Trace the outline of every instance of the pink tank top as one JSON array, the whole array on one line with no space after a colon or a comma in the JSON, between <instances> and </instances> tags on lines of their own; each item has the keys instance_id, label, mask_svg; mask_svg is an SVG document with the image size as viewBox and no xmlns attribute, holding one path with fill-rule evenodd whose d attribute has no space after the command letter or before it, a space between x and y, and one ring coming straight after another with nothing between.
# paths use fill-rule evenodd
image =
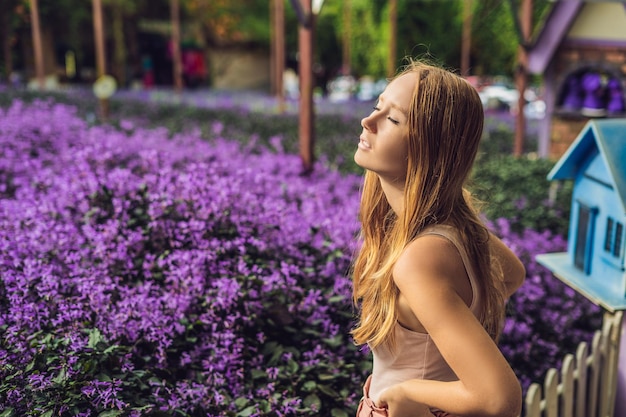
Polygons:
<instances>
[{"instance_id":1,"label":"pink tank top","mask_svg":"<svg viewBox=\"0 0 626 417\"><path fill-rule=\"evenodd\" d=\"M372 400L376 403L382 390L392 385L411 379L426 379L442 381L452 381L458 379L441 355L428 333L421 333L410 330L396 322L395 329L396 346L393 353L387 346L381 345L373 349L373 367L369 395ZM445 237L453 243L459 252L468 274L473 293L470 309L474 315L478 314L480 303L477 283L475 275L467 254L455 229L445 225L435 225L424 231L421 235L433 234Z\"/></svg>"}]
</instances>

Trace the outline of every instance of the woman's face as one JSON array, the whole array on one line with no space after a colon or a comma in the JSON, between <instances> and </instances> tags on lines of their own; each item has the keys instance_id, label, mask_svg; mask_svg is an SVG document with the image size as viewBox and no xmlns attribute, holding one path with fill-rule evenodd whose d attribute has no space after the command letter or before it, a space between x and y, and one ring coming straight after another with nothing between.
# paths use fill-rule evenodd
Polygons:
<instances>
[{"instance_id":1,"label":"woman's face","mask_svg":"<svg viewBox=\"0 0 626 417\"><path fill-rule=\"evenodd\" d=\"M354 159L358 165L377 174L386 181L403 185L405 180L407 170L408 138L409 129L408 122L408 110L411 101L416 80L416 73L407 73L393 80L380 96L371 114L363 119L361 123L363 129Z\"/></svg>"}]
</instances>

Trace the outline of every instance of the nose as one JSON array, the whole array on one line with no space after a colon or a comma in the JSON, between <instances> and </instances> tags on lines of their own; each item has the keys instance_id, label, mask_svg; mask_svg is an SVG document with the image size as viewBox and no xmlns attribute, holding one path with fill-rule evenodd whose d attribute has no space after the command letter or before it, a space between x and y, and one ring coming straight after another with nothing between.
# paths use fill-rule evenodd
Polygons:
<instances>
[{"instance_id":1,"label":"nose","mask_svg":"<svg viewBox=\"0 0 626 417\"><path fill-rule=\"evenodd\" d=\"M372 132L375 132L376 127L375 129L376 123L375 125L373 114L369 114L371 115L364 117L361 121L361 126L365 129Z\"/></svg>"}]
</instances>

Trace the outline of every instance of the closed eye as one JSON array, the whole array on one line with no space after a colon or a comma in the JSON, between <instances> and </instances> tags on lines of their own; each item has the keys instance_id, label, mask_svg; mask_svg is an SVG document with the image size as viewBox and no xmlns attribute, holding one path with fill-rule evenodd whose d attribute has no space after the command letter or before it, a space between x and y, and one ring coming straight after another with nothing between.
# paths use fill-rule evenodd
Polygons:
<instances>
[{"instance_id":1,"label":"closed eye","mask_svg":"<svg viewBox=\"0 0 626 417\"><path fill-rule=\"evenodd\" d=\"M387 119L393 123L393 124L398 125L399 123L399 121L391 117L392 116L387 116ZM378 111L382 110L377 106L379 105L375 105L374 107L373 105L373 110Z\"/></svg>"}]
</instances>

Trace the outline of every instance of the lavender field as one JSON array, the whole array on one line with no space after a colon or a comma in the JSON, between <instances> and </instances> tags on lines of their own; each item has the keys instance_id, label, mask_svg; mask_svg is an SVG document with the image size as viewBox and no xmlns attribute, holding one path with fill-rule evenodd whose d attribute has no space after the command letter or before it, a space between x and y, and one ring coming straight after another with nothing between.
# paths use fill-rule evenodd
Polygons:
<instances>
[{"instance_id":1,"label":"lavender field","mask_svg":"<svg viewBox=\"0 0 626 417\"><path fill-rule=\"evenodd\" d=\"M355 316L350 297L349 267L358 229L357 214L360 175L337 171L323 156L311 176L300 176L300 161L279 134L261 142L253 131L244 142L228 137L229 130L214 120L201 132L198 126L176 133L164 128L146 128L146 123L129 116L112 125L88 123L75 106L48 101L24 102L16 99L0 113L0 416L346 416L353 415L360 396L360 387L370 368L369 352L355 348L348 334ZM560 283L534 261L535 254L565 250L565 237L550 232L528 228L520 232L511 227L511 219L492 219L493 230L522 257L528 272L526 283L510 301L501 347L526 389L600 327L600 310Z\"/></svg>"}]
</instances>

